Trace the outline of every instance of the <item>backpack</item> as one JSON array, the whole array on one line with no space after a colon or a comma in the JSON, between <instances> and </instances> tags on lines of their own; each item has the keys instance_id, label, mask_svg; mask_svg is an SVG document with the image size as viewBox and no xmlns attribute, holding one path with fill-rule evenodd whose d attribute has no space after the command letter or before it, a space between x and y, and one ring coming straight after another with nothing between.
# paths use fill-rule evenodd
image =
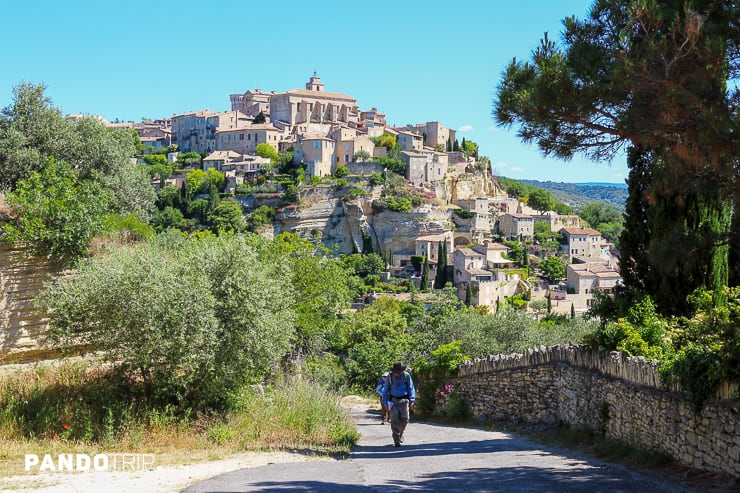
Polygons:
<instances>
[{"instance_id":1,"label":"backpack","mask_svg":"<svg viewBox=\"0 0 740 493\"><path fill-rule=\"evenodd\" d=\"M392 387L393 385L393 373L389 371L389 377L388 375L389 381L389 391ZM404 381L408 388L409 380L409 375L407 371L404 371L403 374L404 377Z\"/></svg>"}]
</instances>

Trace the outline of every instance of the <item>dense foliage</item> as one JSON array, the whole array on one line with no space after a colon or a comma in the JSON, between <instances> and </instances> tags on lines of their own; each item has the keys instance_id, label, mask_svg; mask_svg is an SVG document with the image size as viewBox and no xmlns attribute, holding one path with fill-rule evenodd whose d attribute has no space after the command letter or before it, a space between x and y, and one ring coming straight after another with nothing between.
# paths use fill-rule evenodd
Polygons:
<instances>
[{"instance_id":1,"label":"dense foliage","mask_svg":"<svg viewBox=\"0 0 740 493\"><path fill-rule=\"evenodd\" d=\"M650 297L635 298L625 307L616 306L625 299L600 297L591 313L601 318L600 328L586 338L586 343L593 348L603 351L614 350L624 351L631 355L660 360L660 370L663 382L669 388L675 385L686 392L698 410L704 401L713 396L722 381L740 383L740 288L726 288L722 295L728 302L720 306L715 305L713 293L706 291L697 291L689 298L695 313L688 317L667 317L660 315Z\"/></svg>"},{"instance_id":2,"label":"dense foliage","mask_svg":"<svg viewBox=\"0 0 740 493\"><path fill-rule=\"evenodd\" d=\"M115 213L124 216L133 213L139 220L148 221L153 210L155 195L146 173L130 162L136 150L136 135L128 130L107 128L95 117L83 117L75 120L64 117L44 94L45 86L22 83L14 88L13 103L2 110L0 117L0 190L8 190L7 201L13 210L15 221L5 225L0 233L0 240L32 242L34 250L72 260L87 253L90 239L99 232L104 213Z\"/></svg>"},{"instance_id":3,"label":"dense foliage","mask_svg":"<svg viewBox=\"0 0 740 493\"><path fill-rule=\"evenodd\" d=\"M563 47L558 46L546 36L527 62L513 61L507 68L497 93L494 115L500 125L516 126L523 141L536 143L543 153L568 159L579 151L596 160L609 159L627 145L651 154L647 161L650 180L642 200L648 227L640 240L646 250L644 269L659 274L668 290L658 285L645 285L662 313L688 314L690 310L685 297L695 289L704 287L719 293L728 282L728 241L737 236L731 234L732 205L737 185L737 128L736 114L737 90L730 94L726 83L738 66L740 35L734 3L706 1L660 3L625 0L596 0L586 19L566 18Z\"/></svg>"},{"instance_id":4,"label":"dense foliage","mask_svg":"<svg viewBox=\"0 0 740 493\"><path fill-rule=\"evenodd\" d=\"M294 331L293 291L288 267L270 255L266 244L257 237L238 237L206 238L199 241L184 241L179 235L169 234L152 243L129 247L112 248L109 254L84 263L69 276L57 280L41 298L41 304L51 315L48 337L57 345L70 346L82 344L99 351L131 381L141 380L149 397L193 405L222 405L227 395L252 379L260 379L288 350Z\"/></svg>"}]
</instances>

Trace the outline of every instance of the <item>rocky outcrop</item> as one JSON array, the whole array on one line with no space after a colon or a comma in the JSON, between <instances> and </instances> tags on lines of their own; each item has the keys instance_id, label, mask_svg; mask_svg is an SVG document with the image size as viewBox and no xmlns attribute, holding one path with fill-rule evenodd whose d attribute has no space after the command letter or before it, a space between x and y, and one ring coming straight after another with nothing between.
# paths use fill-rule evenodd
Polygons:
<instances>
[{"instance_id":1,"label":"rocky outcrop","mask_svg":"<svg viewBox=\"0 0 740 493\"><path fill-rule=\"evenodd\" d=\"M274 236L284 232L298 233L303 237L320 238L323 244L336 251L343 253L361 252L368 236L372 242L373 249L383 255L392 250L394 255L409 256L414 254L416 237L463 228L467 233L471 221L453 217L451 211L443 207L426 204L410 212L374 211L372 201L380 196L383 187L367 187L370 196L347 201L342 200L345 189L336 190L331 187L310 187L301 192L299 208L286 209L277 215L274 227L266 236ZM489 176L481 173L450 174L444 185L445 195L450 198L449 202L472 209L476 198L498 196L501 192Z\"/></svg>"},{"instance_id":2,"label":"rocky outcrop","mask_svg":"<svg viewBox=\"0 0 740 493\"><path fill-rule=\"evenodd\" d=\"M302 194L300 208L284 211L277 215L272 234L276 235L285 232L297 233L304 237L320 237L323 244L342 253L362 252L366 236L370 238L374 250L384 255L388 250L401 255L414 255L416 237L452 230L453 225L449 211L438 207L426 205L410 212L396 212L388 210L377 212L372 208L372 196L344 202L333 189L316 187Z\"/></svg>"}]
</instances>

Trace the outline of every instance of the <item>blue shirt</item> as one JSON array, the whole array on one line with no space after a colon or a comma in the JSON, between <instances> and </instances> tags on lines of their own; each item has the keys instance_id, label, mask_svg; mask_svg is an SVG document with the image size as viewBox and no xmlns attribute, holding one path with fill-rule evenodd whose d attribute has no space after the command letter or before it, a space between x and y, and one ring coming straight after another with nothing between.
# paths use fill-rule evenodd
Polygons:
<instances>
[{"instance_id":1,"label":"blue shirt","mask_svg":"<svg viewBox=\"0 0 740 493\"><path fill-rule=\"evenodd\" d=\"M376 392L380 395L382 396L382 392L385 385L387 381L387 377L381 377L381 378L376 386Z\"/></svg>"},{"instance_id":2,"label":"blue shirt","mask_svg":"<svg viewBox=\"0 0 740 493\"><path fill-rule=\"evenodd\" d=\"M382 401L384 405L387 405L390 398L393 397L407 397L412 404L415 400L415 388L411 377L408 372L405 372L401 375L397 376L394 374L388 377L382 391Z\"/></svg>"}]
</instances>

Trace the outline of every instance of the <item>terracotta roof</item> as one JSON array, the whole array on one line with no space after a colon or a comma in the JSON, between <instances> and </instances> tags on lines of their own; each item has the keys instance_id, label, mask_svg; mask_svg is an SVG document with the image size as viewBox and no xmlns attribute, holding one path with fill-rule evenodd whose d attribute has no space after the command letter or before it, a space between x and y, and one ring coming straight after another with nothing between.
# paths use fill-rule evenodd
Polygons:
<instances>
[{"instance_id":1,"label":"terracotta roof","mask_svg":"<svg viewBox=\"0 0 740 493\"><path fill-rule=\"evenodd\" d=\"M466 256L469 257L475 256L477 257L484 256L484 254L475 251L469 248L462 247L457 249Z\"/></svg>"},{"instance_id":2,"label":"terracotta roof","mask_svg":"<svg viewBox=\"0 0 740 493\"><path fill-rule=\"evenodd\" d=\"M563 228L559 231L564 231L570 235L578 235L597 236L601 236L601 233L593 229L589 228Z\"/></svg>"},{"instance_id":3,"label":"terracotta roof","mask_svg":"<svg viewBox=\"0 0 740 493\"><path fill-rule=\"evenodd\" d=\"M490 242L483 245L478 245L482 248L486 248L488 250L497 250L508 251L509 249L510 248L501 243L491 242Z\"/></svg>"},{"instance_id":4,"label":"terracotta roof","mask_svg":"<svg viewBox=\"0 0 740 493\"><path fill-rule=\"evenodd\" d=\"M435 234L417 237L415 241L444 241L448 239L448 233L438 233L440 234Z\"/></svg>"},{"instance_id":5,"label":"terracotta roof","mask_svg":"<svg viewBox=\"0 0 740 493\"><path fill-rule=\"evenodd\" d=\"M292 89L281 94L297 95L309 97L313 98L326 99L341 99L349 101L354 103L356 100L346 94L322 91L309 90L301 89Z\"/></svg>"},{"instance_id":6,"label":"terracotta roof","mask_svg":"<svg viewBox=\"0 0 740 493\"><path fill-rule=\"evenodd\" d=\"M207 161L220 159L241 158L243 155L235 151L230 150L226 151L220 150L222 151L215 151L206 157L203 161Z\"/></svg>"}]
</instances>

